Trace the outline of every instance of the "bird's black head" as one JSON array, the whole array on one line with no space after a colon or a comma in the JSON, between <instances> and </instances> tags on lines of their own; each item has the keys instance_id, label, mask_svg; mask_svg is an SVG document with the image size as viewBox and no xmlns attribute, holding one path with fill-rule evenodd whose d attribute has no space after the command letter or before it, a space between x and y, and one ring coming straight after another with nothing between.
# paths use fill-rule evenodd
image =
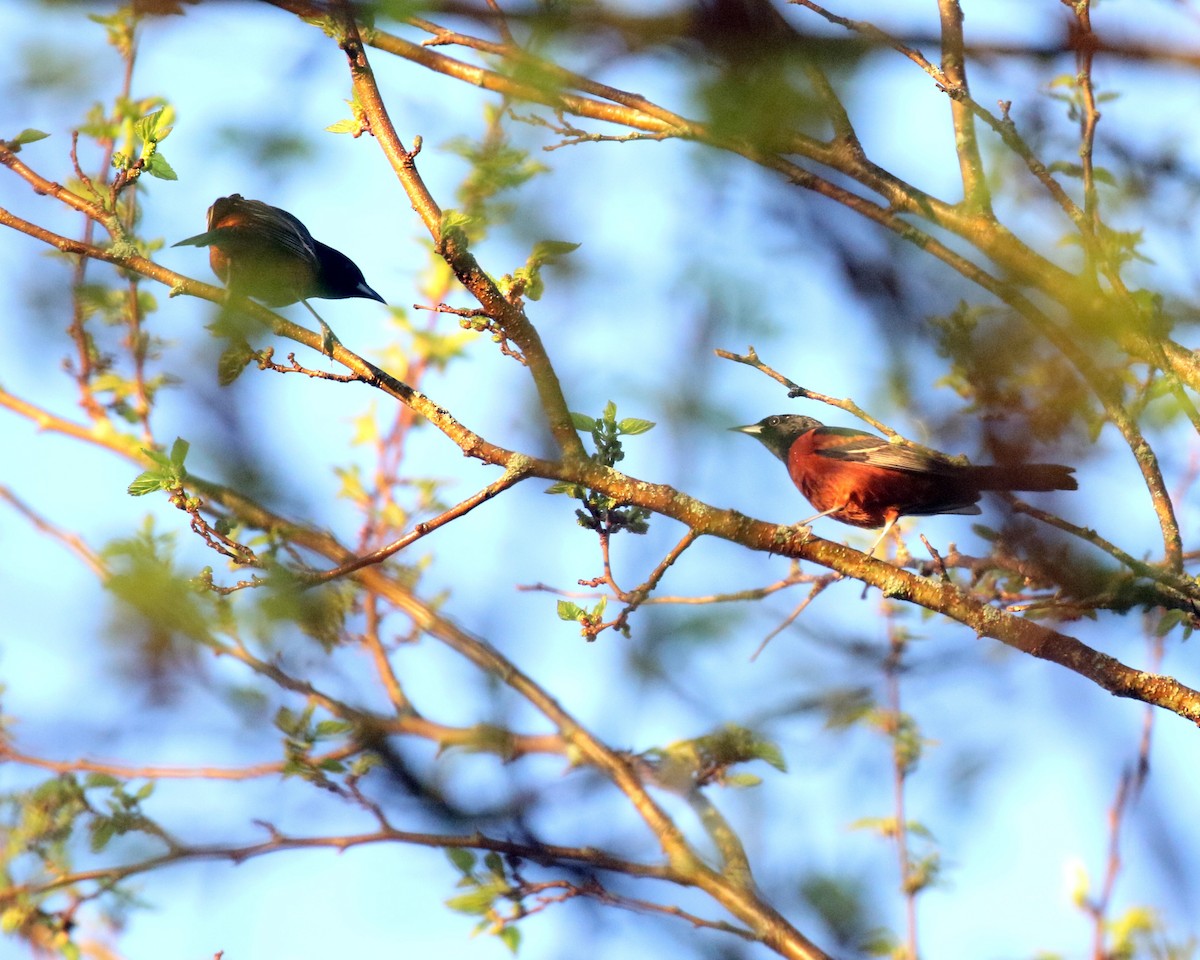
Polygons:
<instances>
[{"instance_id":1,"label":"bird's black head","mask_svg":"<svg viewBox=\"0 0 1200 960\"><path fill-rule=\"evenodd\" d=\"M822 423L813 418L794 414L769 415L755 424L730 428L732 430L753 436L766 446L773 454L786 463L789 451L794 441L807 432L822 427Z\"/></svg>"},{"instance_id":2,"label":"bird's black head","mask_svg":"<svg viewBox=\"0 0 1200 960\"><path fill-rule=\"evenodd\" d=\"M384 299L367 284L361 270L349 257L337 250L319 241L313 241L319 265L319 272L316 284L318 291L313 295L327 299L339 299L359 297L385 303Z\"/></svg>"}]
</instances>

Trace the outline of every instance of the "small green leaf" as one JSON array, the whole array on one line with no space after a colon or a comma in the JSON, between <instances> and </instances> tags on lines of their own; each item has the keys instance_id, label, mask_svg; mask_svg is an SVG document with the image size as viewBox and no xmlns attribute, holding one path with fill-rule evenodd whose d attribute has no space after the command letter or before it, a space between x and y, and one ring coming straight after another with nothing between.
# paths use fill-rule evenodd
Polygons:
<instances>
[{"instance_id":1,"label":"small green leaf","mask_svg":"<svg viewBox=\"0 0 1200 960\"><path fill-rule=\"evenodd\" d=\"M565 481L561 481L553 484L544 490L544 494L564 494L573 496L577 496L578 485Z\"/></svg>"},{"instance_id":2,"label":"small green leaf","mask_svg":"<svg viewBox=\"0 0 1200 960\"><path fill-rule=\"evenodd\" d=\"M172 129L170 125L173 120L173 112L167 108L163 108L139 119L135 124L135 133L142 141L155 142L165 139L170 133Z\"/></svg>"},{"instance_id":3,"label":"small green leaf","mask_svg":"<svg viewBox=\"0 0 1200 960\"><path fill-rule=\"evenodd\" d=\"M484 858L484 866L494 875L502 879L505 877L505 873L503 860L497 852L493 851L489 851Z\"/></svg>"},{"instance_id":4,"label":"small green leaf","mask_svg":"<svg viewBox=\"0 0 1200 960\"><path fill-rule=\"evenodd\" d=\"M656 425L654 422L643 419L635 418L624 418L617 425L619 432L626 435L636 435L644 433L651 429Z\"/></svg>"},{"instance_id":5,"label":"small green leaf","mask_svg":"<svg viewBox=\"0 0 1200 960\"><path fill-rule=\"evenodd\" d=\"M345 118L327 126L325 130L332 133L339 134L353 134L359 132L362 128L362 123L354 118Z\"/></svg>"},{"instance_id":6,"label":"small green leaf","mask_svg":"<svg viewBox=\"0 0 1200 960\"><path fill-rule=\"evenodd\" d=\"M446 854L453 865L461 872L465 875L471 875L477 860L475 852L469 849L463 848L445 848Z\"/></svg>"},{"instance_id":7,"label":"small green leaf","mask_svg":"<svg viewBox=\"0 0 1200 960\"><path fill-rule=\"evenodd\" d=\"M498 939L508 947L511 952L515 955L518 951L520 943L520 931L515 925L506 925L497 934Z\"/></svg>"},{"instance_id":8,"label":"small green leaf","mask_svg":"<svg viewBox=\"0 0 1200 960\"><path fill-rule=\"evenodd\" d=\"M143 448L141 450L147 457L156 463L164 467L170 467L171 463L168 455L160 451L153 448Z\"/></svg>"},{"instance_id":9,"label":"small green leaf","mask_svg":"<svg viewBox=\"0 0 1200 960\"><path fill-rule=\"evenodd\" d=\"M439 227L439 233L444 236L449 231L464 231L474 222L474 218L454 208L443 210L442 218Z\"/></svg>"},{"instance_id":10,"label":"small green leaf","mask_svg":"<svg viewBox=\"0 0 1200 960\"><path fill-rule=\"evenodd\" d=\"M220 386L227 386L234 382L241 374L247 365L256 358L256 353L245 341L235 340L229 344L221 354L217 362L218 382Z\"/></svg>"},{"instance_id":11,"label":"small green leaf","mask_svg":"<svg viewBox=\"0 0 1200 960\"><path fill-rule=\"evenodd\" d=\"M149 159L145 166L146 172L159 179L170 181L174 181L178 179L177 174L166 160L161 153L155 152Z\"/></svg>"},{"instance_id":12,"label":"small green leaf","mask_svg":"<svg viewBox=\"0 0 1200 960\"><path fill-rule=\"evenodd\" d=\"M490 886L483 886L464 894L446 900L445 905L453 911L473 915L481 915L487 913L491 908L498 894L497 890Z\"/></svg>"},{"instance_id":13,"label":"small green leaf","mask_svg":"<svg viewBox=\"0 0 1200 960\"><path fill-rule=\"evenodd\" d=\"M85 789L104 787L110 788L118 786L121 782L119 779L111 775L102 773L92 773L87 776L84 782Z\"/></svg>"},{"instance_id":14,"label":"small green leaf","mask_svg":"<svg viewBox=\"0 0 1200 960\"><path fill-rule=\"evenodd\" d=\"M546 240L535 243L529 259L533 262L544 263L551 263L579 248L580 244L562 241Z\"/></svg>"},{"instance_id":15,"label":"small green leaf","mask_svg":"<svg viewBox=\"0 0 1200 960\"><path fill-rule=\"evenodd\" d=\"M854 820L849 825L849 830L868 830L876 832L883 836L890 837L896 835L896 822L894 817L866 817Z\"/></svg>"},{"instance_id":16,"label":"small green leaf","mask_svg":"<svg viewBox=\"0 0 1200 960\"><path fill-rule=\"evenodd\" d=\"M756 787L762 784L762 778L752 774L743 773L726 776L723 781L726 786L738 788L747 788Z\"/></svg>"},{"instance_id":17,"label":"small green leaf","mask_svg":"<svg viewBox=\"0 0 1200 960\"><path fill-rule=\"evenodd\" d=\"M787 773L786 762L779 747L775 743L760 739L755 742L754 753L757 758L762 760L781 772Z\"/></svg>"},{"instance_id":18,"label":"small green leaf","mask_svg":"<svg viewBox=\"0 0 1200 960\"><path fill-rule=\"evenodd\" d=\"M303 718L287 707L280 707L277 711L274 720L275 727L285 734L290 736L300 731L304 724Z\"/></svg>"},{"instance_id":19,"label":"small green leaf","mask_svg":"<svg viewBox=\"0 0 1200 960\"><path fill-rule=\"evenodd\" d=\"M606 404L602 416L602 420L607 423L615 423L616 405L614 401L610 400Z\"/></svg>"},{"instance_id":20,"label":"small green leaf","mask_svg":"<svg viewBox=\"0 0 1200 960\"><path fill-rule=\"evenodd\" d=\"M164 489L168 489L170 485L160 470L149 470L139 475L127 488L127 493L131 496L141 496Z\"/></svg>"},{"instance_id":21,"label":"small green leaf","mask_svg":"<svg viewBox=\"0 0 1200 960\"><path fill-rule=\"evenodd\" d=\"M172 446L169 457L170 464L178 468L182 468L191 445L184 439L177 437Z\"/></svg>"},{"instance_id":22,"label":"small green leaf","mask_svg":"<svg viewBox=\"0 0 1200 960\"><path fill-rule=\"evenodd\" d=\"M560 600L557 604L557 614L560 619L565 621L572 622L578 621L586 613L583 609L573 602L568 600Z\"/></svg>"},{"instance_id":23,"label":"small green leaf","mask_svg":"<svg viewBox=\"0 0 1200 960\"><path fill-rule=\"evenodd\" d=\"M915 836L932 841L934 841L935 837L930 829L919 821L910 820L906 825L909 834Z\"/></svg>"},{"instance_id":24,"label":"small green leaf","mask_svg":"<svg viewBox=\"0 0 1200 960\"><path fill-rule=\"evenodd\" d=\"M524 290L524 296L528 299L535 302L541 299L542 295L544 294L545 286L539 273L534 273L530 278L527 283Z\"/></svg>"},{"instance_id":25,"label":"small green leaf","mask_svg":"<svg viewBox=\"0 0 1200 960\"><path fill-rule=\"evenodd\" d=\"M572 423L576 430L589 432L595 429L597 425L596 419L584 414L571 411L570 415Z\"/></svg>"},{"instance_id":26,"label":"small green leaf","mask_svg":"<svg viewBox=\"0 0 1200 960\"><path fill-rule=\"evenodd\" d=\"M12 142L12 144L19 145L24 145L36 142L43 139L47 138L51 135L45 132L32 128L25 128Z\"/></svg>"},{"instance_id":27,"label":"small green leaf","mask_svg":"<svg viewBox=\"0 0 1200 960\"><path fill-rule=\"evenodd\" d=\"M315 728L315 734L317 738L328 738L338 736L352 730L352 724L341 720L326 720L318 723Z\"/></svg>"},{"instance_id":28,"label":"small green leaf","mask_svg":"<svg viewBox=\"0 0 1200 960\"><path fill-rule=\"evenodd\" d=\"M116 834L116 824L112 818L104 817L93 820L90 839L90 848L93 853L98 853L102 851Z\"/></svg>"},{"instance_id":29,"label":"small green leaf","mask_svg":"<svg viewBox=\"0 0 1200 960\"><path fill-rule=\"evenodd\" d=\"M1165 637L1169 633L1177 626L1186 622L1186 618L1182 611L1172 610L1164 614L1160 619L1154 631L1155 636L1159 638Z\"/></svg>"}]
</instances>

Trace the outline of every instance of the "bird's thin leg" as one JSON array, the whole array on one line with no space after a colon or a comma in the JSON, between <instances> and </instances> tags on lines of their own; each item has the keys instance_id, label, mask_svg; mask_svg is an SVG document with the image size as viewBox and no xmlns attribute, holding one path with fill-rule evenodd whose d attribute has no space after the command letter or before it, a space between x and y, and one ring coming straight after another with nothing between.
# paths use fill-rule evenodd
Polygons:
<instances>
[{"instance_id":1,"label":"bird's thin leg","mask_svg":"<svg viewBox=\"0 0 1200 960\"><path fill-rule=\"evenodd\" d=\"M844 508L847 504L841 504L837 506L816 514L795 525L798 526L807 526L817 519L836 513Z\"/></svg>"},{"instance_id":2,"label":"bird's thin leg","mask_svg":"<svg viewBox=\"0 0 1200 960\"><path fill-rule=\"evenodd\" d=\"M341 343L331 329L310 304L304 299L299 300L319 322L322 332L322 352L331 358L333 357L333 347Z\"/></svg>"},{"instance_id":3,"label":"bird's thin leg","mask_svg":"<svg viewBox=\"0 0 1200 960\"><path fill-rule=\"evenodd\" d=\"M898 514L889 515L883 528L880 534L871 546L866 555L868 557L872 557L874 552L887 536L894 526L899 518ZM862 592L860 596L860 600L865 598L869 589L869 584L864 584Z\"/></svg>"},{"instance_id":4,"label":"bird's thin leg","mask_svg":"<svg viewBox=\"0 0 1200 960\"><path fill-rule=\"evenodd\" d=\"M872 557L874 552L887 536L894 526L899 518L898 515L889 516L880 534L867 552L866 557Z\"/></svg>"}]
</instances>

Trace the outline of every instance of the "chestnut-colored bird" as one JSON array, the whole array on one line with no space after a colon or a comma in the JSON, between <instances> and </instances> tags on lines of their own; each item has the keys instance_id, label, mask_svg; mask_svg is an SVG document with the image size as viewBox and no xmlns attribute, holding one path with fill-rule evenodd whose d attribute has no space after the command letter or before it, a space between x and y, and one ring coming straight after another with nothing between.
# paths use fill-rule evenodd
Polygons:
<instances>
[{"instance_id":1,"label":"chestnut-colored bird","mask_svg":"<svg viewBox=\"0 0 1200 960\"><path fill-rule=\"evenodd\" d=\"M331 331L307 301L311 298L342 299L356 297L386 302L367 284L360 268L343 253L315 239L301 221L285 210L235 194L216 199L208 211L208 231L172 245L208 246L210 263L214 273L232 292L258 300L271 307L300 302L321 322L328 343L333 339Z\"/></svg>"},{"instance_id":2,"label":"chestnut-colored bird","mask_svg":"<svg viewBox=\"0 0 1200 960\"><path fill-rule=\"evenodd\" d=\"M786 414L769 416L755 424L730 429L754 436L786 464L793 483L819 512L804 523L825 516L859 527L884 529L869 551L870 555L900 517L941 514L980 514L977 503L983 491L1042 491L1078 489L1072 467L1054 464L988 465L976 466L959 464L941 454L898 443L854 429L827 426L810 417Z\"/></svg>"}]
</instances>

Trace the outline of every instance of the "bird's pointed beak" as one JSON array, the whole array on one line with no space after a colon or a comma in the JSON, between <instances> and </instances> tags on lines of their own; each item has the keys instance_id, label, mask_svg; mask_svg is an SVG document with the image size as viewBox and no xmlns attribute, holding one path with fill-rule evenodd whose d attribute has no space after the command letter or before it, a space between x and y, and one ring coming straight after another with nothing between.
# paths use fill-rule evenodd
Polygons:
<instances>
[{"instance_id":1,"label":"bird's pointed beak","mask_svg":"<svg viewBox=\"0 0 1200 960\"><path fill-rule=\"evenodd\" d=\"M359 282L356 288L360 296L375 300L386 305L384 298L371 288L364 282Z\"/></svg>"},{"instance_id":2,"label":"bird's pointed beak","mask_svg":"<svg viewBox=\"0 0 1200 960\"><path fill-rule=\"evenodd\" d=\"M743 426L735 426L727 429L733 432L739 432L756 436L762 433L762 425L757 423Z\"/></svg>"},{"instance_id":3,"label":"bird's pointed beak","mask_svg":"<svg viewBox=\"0 0 1200 960\"><path fill-rule=\"evenodd\" d=\"M170 246L175 247L188 245L193 246L210 246L213 238L210 232L206 232L201 234L193 236L177 242Z\"/></svg>"}]
</instances>

